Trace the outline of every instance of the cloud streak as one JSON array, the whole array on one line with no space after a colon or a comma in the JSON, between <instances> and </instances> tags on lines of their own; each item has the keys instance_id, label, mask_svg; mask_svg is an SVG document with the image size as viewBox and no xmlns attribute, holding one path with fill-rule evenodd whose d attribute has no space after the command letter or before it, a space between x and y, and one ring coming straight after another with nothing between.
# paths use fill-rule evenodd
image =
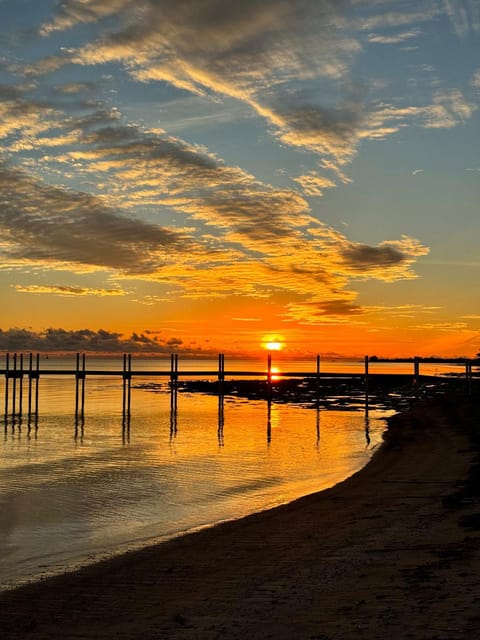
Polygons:
<instances>
[{"instance_id":1,"label":"cloud streak","mask_svg":"<svg viewBox=\"0 0 480 640\"><path fill-rule=\"evenodd\" d=\"M126 295L126 292L121 289L103 289L79 287L62 285L14 285L15 291L22 293L27 293L50 294L69 297L72 296L96 296L100 297L121 296Z\"/></svg>"},{"instance_id":2,"label":"cloud streak","mask_svg":"<svg viewBox=\"0 0 480 640\"><path fill-rule=\"evenodd\" d=\"M399 32L391 35L369 34L368 39L369 43L380 44L384 44L386 45L403 43L412 39L418 38L422 32L419 28L406 31Z\"/></svg>"}]
</instances>

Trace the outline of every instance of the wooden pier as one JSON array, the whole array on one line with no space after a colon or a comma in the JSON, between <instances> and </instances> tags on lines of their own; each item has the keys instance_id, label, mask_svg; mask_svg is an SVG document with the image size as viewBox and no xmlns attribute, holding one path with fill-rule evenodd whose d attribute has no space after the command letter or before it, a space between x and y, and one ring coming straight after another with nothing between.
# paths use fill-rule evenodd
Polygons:
<instances>
[{"instance_id":1,"label":"wooden pier","mask_svg":"<svg viewBox=\"0 0 480 640\"><path fill-rule=\"evenodd\" d=\"M96 369L86 369L86 354L76 353L75 369L60 369L40 368L40 354L5 353L5 367L0 370L0 376L4 376L4 417L20 418L26 414L29 424L32 419L37 419L39 412L39 385L41 377L52 376L75 377L75 393L74 404L75 420L83 422L85 413L86 382L88 377L106 376L111 377L120 377L122 381L122 413L124 420L129 421L131 413L131 391L133 378L163 378L168 379L171 393L171 413L176 416L177 406L177 394L180 379L202 378L217 381L216 387L219 398L223 399L226 380L251 378L266 382L266 398L270 403L272 399L272 387L276 380L299 378L307 380L314 380L318 398L322 388L322 380L335 378L360 382L363 387L365 399L365 407L368 412L371 380L380 375L387 377L399 374L371 374L370 364L379 360L365 356L362 373L347 373L329 372L321 370L321 357L317 354L315 371L276 371L272 366L272 354L267 355L266 370L226 370L225 365L225 354L218 354L218 369L179 370L179 354L170 354L170 369L134 370L132 366L132 354L123 354L121 369L112 370ZM421 379L420 370L421 359L417 357L412 359L396 360L395 363L413 363L412 375L400 374L410 379L416 395L420 394ZM479 378L472 373L472 361L464 360L466 392L472 393L472 380ZM219 406L219 424L223 422L223 401ZM441 360L442 364L459 364L459 360ZM25 379L28 385L26 391L24 383ZM25 395L27 399L25 408Z\"/></svg>"}]
</instances>

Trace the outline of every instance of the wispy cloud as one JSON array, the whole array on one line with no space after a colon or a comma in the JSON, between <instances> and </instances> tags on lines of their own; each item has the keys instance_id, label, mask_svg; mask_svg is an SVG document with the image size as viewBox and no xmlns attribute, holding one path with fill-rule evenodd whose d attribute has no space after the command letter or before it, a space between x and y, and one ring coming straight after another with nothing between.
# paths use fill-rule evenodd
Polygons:
<instances>
[{"instance_id":1,"label":"wispy cloud","mask_svg":"<svg viewBox=\"0 0 480 640\"><path fill-rule=\"evenodd\" d=\"M443 0L444 9L450 20L456 34L460 37L464 37L470 33L478 33L480 30L480 6L476 0Z\"/></svg>"},{"instance_id":2,"label":"wispy cloud","mask_svg":"<svg viewBox=\"0 0 480 640\"><path fill-rule=\"evenodd\" d=\"M480 68L473 73L471 80L471 85L476 88L480 88Z\"/></svg>"},{"instance_id":3,"label":"wispy cloud","mask_svg":"<svg viewBox=\"0 0 480 640\"><path fill-rule=\"evenodd\" d=\"M460 36L467 28L477 30L478 12L475 2L468 0L455 4L448 1L402 2L402 11L389 11L390 2L359 3L355 0L304 0L301 12L296 4L286 0L246 1L240 5L224 0L180 0L174 5L167 0L64 0L58 4L55 17L41 28L40 33L45 36L79 25L100 23L108 17L110 26L96 40L44 60L31 67L31 73L51 71L68 63L84 66L120 62L134 79L143 82L165 82L192 95L228 97L245 104L255 116L265 120L273 134L284 144L316 154L329 161L334 171L352 160L363 138L378 139L395 133L409 122L407 118L396 126L372 125L379 114L359 91L352 74L354 59L362 53L362 41L389 45L408 42L422 34L422 25L442 15L448 16ZM430 105L419 105L416 109L424 127L443 128L456 126L464 121L472 107L463 97L452 92L435 97ZM319 195L318 190L310 182L306 195ZM318 92L318 81L326 86L326 91ZM405 111L413 108L408 105L396 108Z\"/></svg>"},{"instance_id":4,"label":"wispy cloud","mask_svg":"<svg viewBox=\"0 0 480 640\"><path fill-rule=\"evenodd\" d=\"M437 2L429 0L419 2L415 1L409 1L402 3L403 7L402 11L398 10L390 11L389 7L392 3L385 1L365 3L354 0L355 4L365 6L366 10L366 15L361 15L355 21L355 27L360 30L366 31L370 31L381 28L397 28L425 23L442 14L443 11Z\"/></svg>"},{"instance_id":5,"label":"wispy cloud","mask_svg":"<svg viewBox=\"0 0 480 640\"><path fill-rule=\"evenodd\" d=\"M432 323L426 323L417 325L416 329L423 329L448 332L454 332L466 329L468 328L468 324L464 322L434 322Z\"/></svg>"},{"instance_id":6,"label":"wispy cloud","mask_svg":"<svg viewBox=\"0 0 480 640\"><path fill-rule=\"evenodd\" d=\"M193 94L206 95L213 93L230 97L245 103L260 117L265 118L283 141L294 146L303 146L342 158L353 155L351 149L346 149L354 142L352 113L344 103L333 109L307 101L293 107L283 103L284 89L294 79L296 83L321 77L344 81L348 75L351 58L360 50L359 42L340 31L345 25L344 10L348 9L349 2L332 3L326 0L306 0L300 12L295 5L285 0L270 0L260 3L250 0L237 7L234 3L209 0L200 4L192 0L182 0L174 5L165 1L144 0L140 2L91 0L87 3L66 0L59 5L57 17L40 31L44 35L84 23L91 23L108 15L122 17L119 28L95 42L38 63L30 71L45 73L68 63L89 65L115 61L124 63L133 77L143 82L164 81Z\"/></svg>"},{"instance_id":7,"label":"wispy cloud","mask_svg":"<svg viewBox=\"0 0 480 640\"><path fill-rule=\"evenodd\" d=\"M73 27L78 24L85 24L97 22L99 20L121 11L133 5L132 0L107 0L104 2L99 2L95 0L60 0L57 4L55 18L50 22L43 24L38 31L43 35L49 35L56 31L62 31Z\"/></svg>"},{"instance_id":8,"label":"wispy cloud","mask_svg":"<svg viewBox=\"0 0 480 640\"><path fill-rule=\"evenodd\" d=\"M427 105L398 106L390 104L379 104L376 109L372 111L366 122L366 126L359 136L363 138L381 138L395 133L408 126L415 126L428 129L449 129L460 125L469 120L478 108L476 104L466 98L460 89L452 89L448 91L436 92L432 97L432 102Z\"/></svg>"},{"instance_id":9,"label":"wispy cloud","mask_svg":"<svg viewBox=\"0 0 480 640\"><path fill-rule=\"evenodd\" d=\"M362 309L365 315L372 315L384 317L407 318L418 318L419 315L430 315L440 311L442 307L417 304L401 304L399 305L392 305L388 306L384 305L372 305L366 306Z\"/></svg>"},{"instance_id":10,"label":"wispy cloud","mask_svg":"<svg viewBox=\"0 0 480 640\"><path fill-rule=\"evenodd\" d=\"M384 44L386 45L403 43L412 39L417 38L422 34L422 30L418 28L400 32L393 34L388 35L374 34L369 34L368 41L375 44Z\"/></svg>"},{"instance_id":11,"label":"wispy cloud","mask_svg":"<svg viewBox=\"0 0 480 640\"><path fill-rule=\"evenodd\" d=\"M16 292L25 293L50 294L64 296L97 296L101 297L118 296L123 296L127 293L121 289L103 289L58 285L14 285Z\"/></svg>"},{"instance_id":12,"label":"wispy cloud","mask_svg":"<svg viewBox=\"0 0 480 640\"><path fill-rule=\"evenodd\" d=\"M302 188L303 192L308 196L322 196L325 190L336 186L336 183L331 179L321 175L314 171L312 171L307 174L294 178L294 181L298 183Z\"/></svg>"}]
</instances>

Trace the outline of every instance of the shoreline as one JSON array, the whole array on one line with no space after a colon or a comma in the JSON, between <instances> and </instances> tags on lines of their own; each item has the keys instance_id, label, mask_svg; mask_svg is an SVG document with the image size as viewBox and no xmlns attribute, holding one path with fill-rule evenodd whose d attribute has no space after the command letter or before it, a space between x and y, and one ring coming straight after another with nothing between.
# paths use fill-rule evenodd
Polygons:
<instances>
[{"instance_id":1,"label":"shoreline","mask_svg":"<svg viewBox=\"0 0 480 640\"><path fill-rule=\"evenodd\" d=\"M383 444L364 468L334 487L281 506L91 565L72 573L59 575L0 594L0 628L4 639L35 638L177 638L182 639L245 638L315 638L322 640L359 638L465 638L478 628L480 591L478 467L480 402L446 397L420 404L415 410L391 417Z\"/></svg>"}]
</instances>

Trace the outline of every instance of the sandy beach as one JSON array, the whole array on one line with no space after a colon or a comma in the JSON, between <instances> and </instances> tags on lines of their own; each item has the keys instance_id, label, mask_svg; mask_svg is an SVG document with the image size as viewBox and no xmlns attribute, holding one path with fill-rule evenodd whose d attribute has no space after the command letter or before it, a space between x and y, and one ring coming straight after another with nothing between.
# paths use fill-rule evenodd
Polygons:
<instances>
[{"instance_id":1,"label":"sandy beach","mask_svg":"<svg viewBox=\"0 0 480 640\"><path fill-rule=\"evenodd\" d=\"M480 529L479 478L480 402L463 398L447 397L420 404L414 411L392 417L383 446L364 469L337 486L270 511L257 514L62 575L0 594L0 629L2 639L68 639L152 638L164 639L304 639L329 640L357 638L439 640L480 637Z\"/></svg>"}]
</instances>

